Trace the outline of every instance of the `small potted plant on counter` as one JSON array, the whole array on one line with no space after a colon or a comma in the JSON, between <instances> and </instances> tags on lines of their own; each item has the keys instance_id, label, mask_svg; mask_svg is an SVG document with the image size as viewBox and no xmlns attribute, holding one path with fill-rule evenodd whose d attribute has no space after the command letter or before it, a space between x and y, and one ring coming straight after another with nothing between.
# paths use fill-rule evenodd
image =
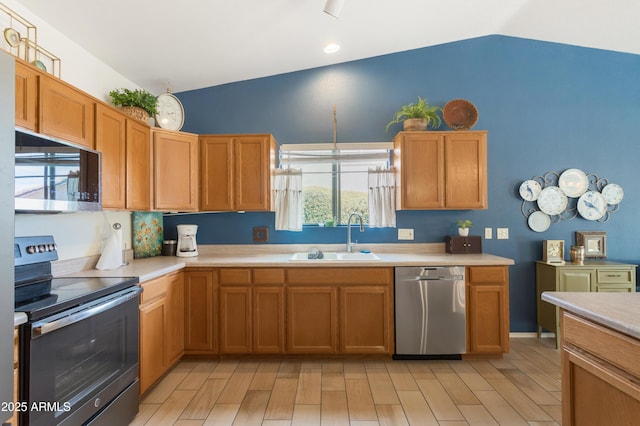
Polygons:
<instances>
[{"instance_id":1,"label":"small potted plant on counter","mask_svg":"<svg viewBox=\"0 0 640 426\"><path fill-rule=\"evenodd\" d=\"M132 90L128 89L117 89L111 91L109 94L112 100L113 105L120 108L124 113L136 119L147 122L150 116L154 116L157 111L157 97L145 90L139 89Z\"/></svg>"},{"instance_id":2,"label":"small potted plant on counter","mask_svg":"<svg viewBox=\"0 0 640 426\"><path fill-rule=\"evenodd\" d=\"M467 219L463 219L465 220L458 220L456 223L458 227L458 232L460 236L468 236L470 227L473 225L472 221Z\"/></svg>"},{"instance_id":3,"label":"small potted plant on counter","mask_svg":"<svg viewBox=\"0 0 640 426\"><path fill-rule=\"evenodd\" d=\"M433 129L440 127L442 121L440 115L439 117L438 112L442 111L442 108L437 106L430 106L426 98L418 97L418 103L412 103L402 106L396 113L391 121L386 125L386 132L392 124L403 122L403 128L405 131L416 130L426 130L429 125Z\"/></svg>"}]
</instances>

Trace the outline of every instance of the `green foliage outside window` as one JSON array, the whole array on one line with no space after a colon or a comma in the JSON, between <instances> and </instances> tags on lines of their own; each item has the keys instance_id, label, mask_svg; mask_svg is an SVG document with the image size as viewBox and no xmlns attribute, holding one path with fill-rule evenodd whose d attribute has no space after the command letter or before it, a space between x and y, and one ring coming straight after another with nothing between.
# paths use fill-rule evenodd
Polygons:
<instances>
[{"instance_id":1,"label":"green foliage outside window","mask_svg":"<svg viewBox=\"0 0 640 426\"><path fill-rule=\"evenodd\" d=\"M323 187L306 187L304 190L304 224L324 224L333 221L333 215L331 199L331 189ZM341 191L340 225L345 225L350 213L357 212L361 214L364 220L365 224L368 223L368 193L360 191Z\"/></svg>"}]
</instances>

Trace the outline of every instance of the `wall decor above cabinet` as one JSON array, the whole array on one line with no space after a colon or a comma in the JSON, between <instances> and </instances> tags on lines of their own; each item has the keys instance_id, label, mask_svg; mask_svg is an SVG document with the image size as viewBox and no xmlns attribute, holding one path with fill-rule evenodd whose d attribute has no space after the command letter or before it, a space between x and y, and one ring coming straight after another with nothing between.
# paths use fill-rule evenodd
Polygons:
<instances>
[{"instance_id":1,"label":"wall decor above cabinet","mask_svg":"<svg viewBox=\"0 0 640 426\"><path fill-rule=\"evenodd\" d=\"M572 220L579 216L587 220L596 221L603 223L608 221L612 213L618 210L624 195L622 187L592 173L588 174L579 169L571 168L560 172L548 172L541 176L535 176L521 183L518 189L522 202L521 211L531 229L536 232L545 232L552 223L557 223L563 220Z\"/></svg>"}]
</instances>

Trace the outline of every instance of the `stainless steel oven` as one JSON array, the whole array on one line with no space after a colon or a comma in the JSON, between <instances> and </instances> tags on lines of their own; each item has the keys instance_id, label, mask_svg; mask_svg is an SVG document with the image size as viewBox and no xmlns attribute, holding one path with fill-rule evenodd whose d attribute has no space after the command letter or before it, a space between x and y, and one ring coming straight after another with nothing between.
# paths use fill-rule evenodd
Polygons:
<instances>
[{"instance_id":1,"label":"stainless steel oven","mask_svg":"<svg viewBox=\"0 0 640 426\"><path fill-rule=\"evenodd\" d=\"M50 276L50 262L39 262L44 258L57 258L56 247L52 237L16 238L16 311L25 312L30 320L20 328L20 388L19 408L21 425L127 425L138 412L139 304L140 288L136 277L110 278L85 277L71 278L54 278Z\"/></svg>"}]
</instances>

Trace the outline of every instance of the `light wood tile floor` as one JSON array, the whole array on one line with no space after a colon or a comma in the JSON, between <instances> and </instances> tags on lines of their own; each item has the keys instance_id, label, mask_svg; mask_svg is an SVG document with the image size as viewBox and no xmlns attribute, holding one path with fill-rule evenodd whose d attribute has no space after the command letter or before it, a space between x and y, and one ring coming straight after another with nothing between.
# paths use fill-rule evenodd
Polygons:
<instances>
[{"instance_id":1,"label":"light wood tile floor","mask_svg":"<svg viewBox=\"0 0 640 426\"><path fill-rule=\"evenodd\" d=\"M551 341L528 338L512 338L510 352L500 361L418 361L313 359L309 360L183 360L141 400L139 413L132 424L152 426L165 425L259 425L272 426L305 425L342 425L353 426L386 425L561 425L560 355Z\"/></svg>"}]
</instances>

